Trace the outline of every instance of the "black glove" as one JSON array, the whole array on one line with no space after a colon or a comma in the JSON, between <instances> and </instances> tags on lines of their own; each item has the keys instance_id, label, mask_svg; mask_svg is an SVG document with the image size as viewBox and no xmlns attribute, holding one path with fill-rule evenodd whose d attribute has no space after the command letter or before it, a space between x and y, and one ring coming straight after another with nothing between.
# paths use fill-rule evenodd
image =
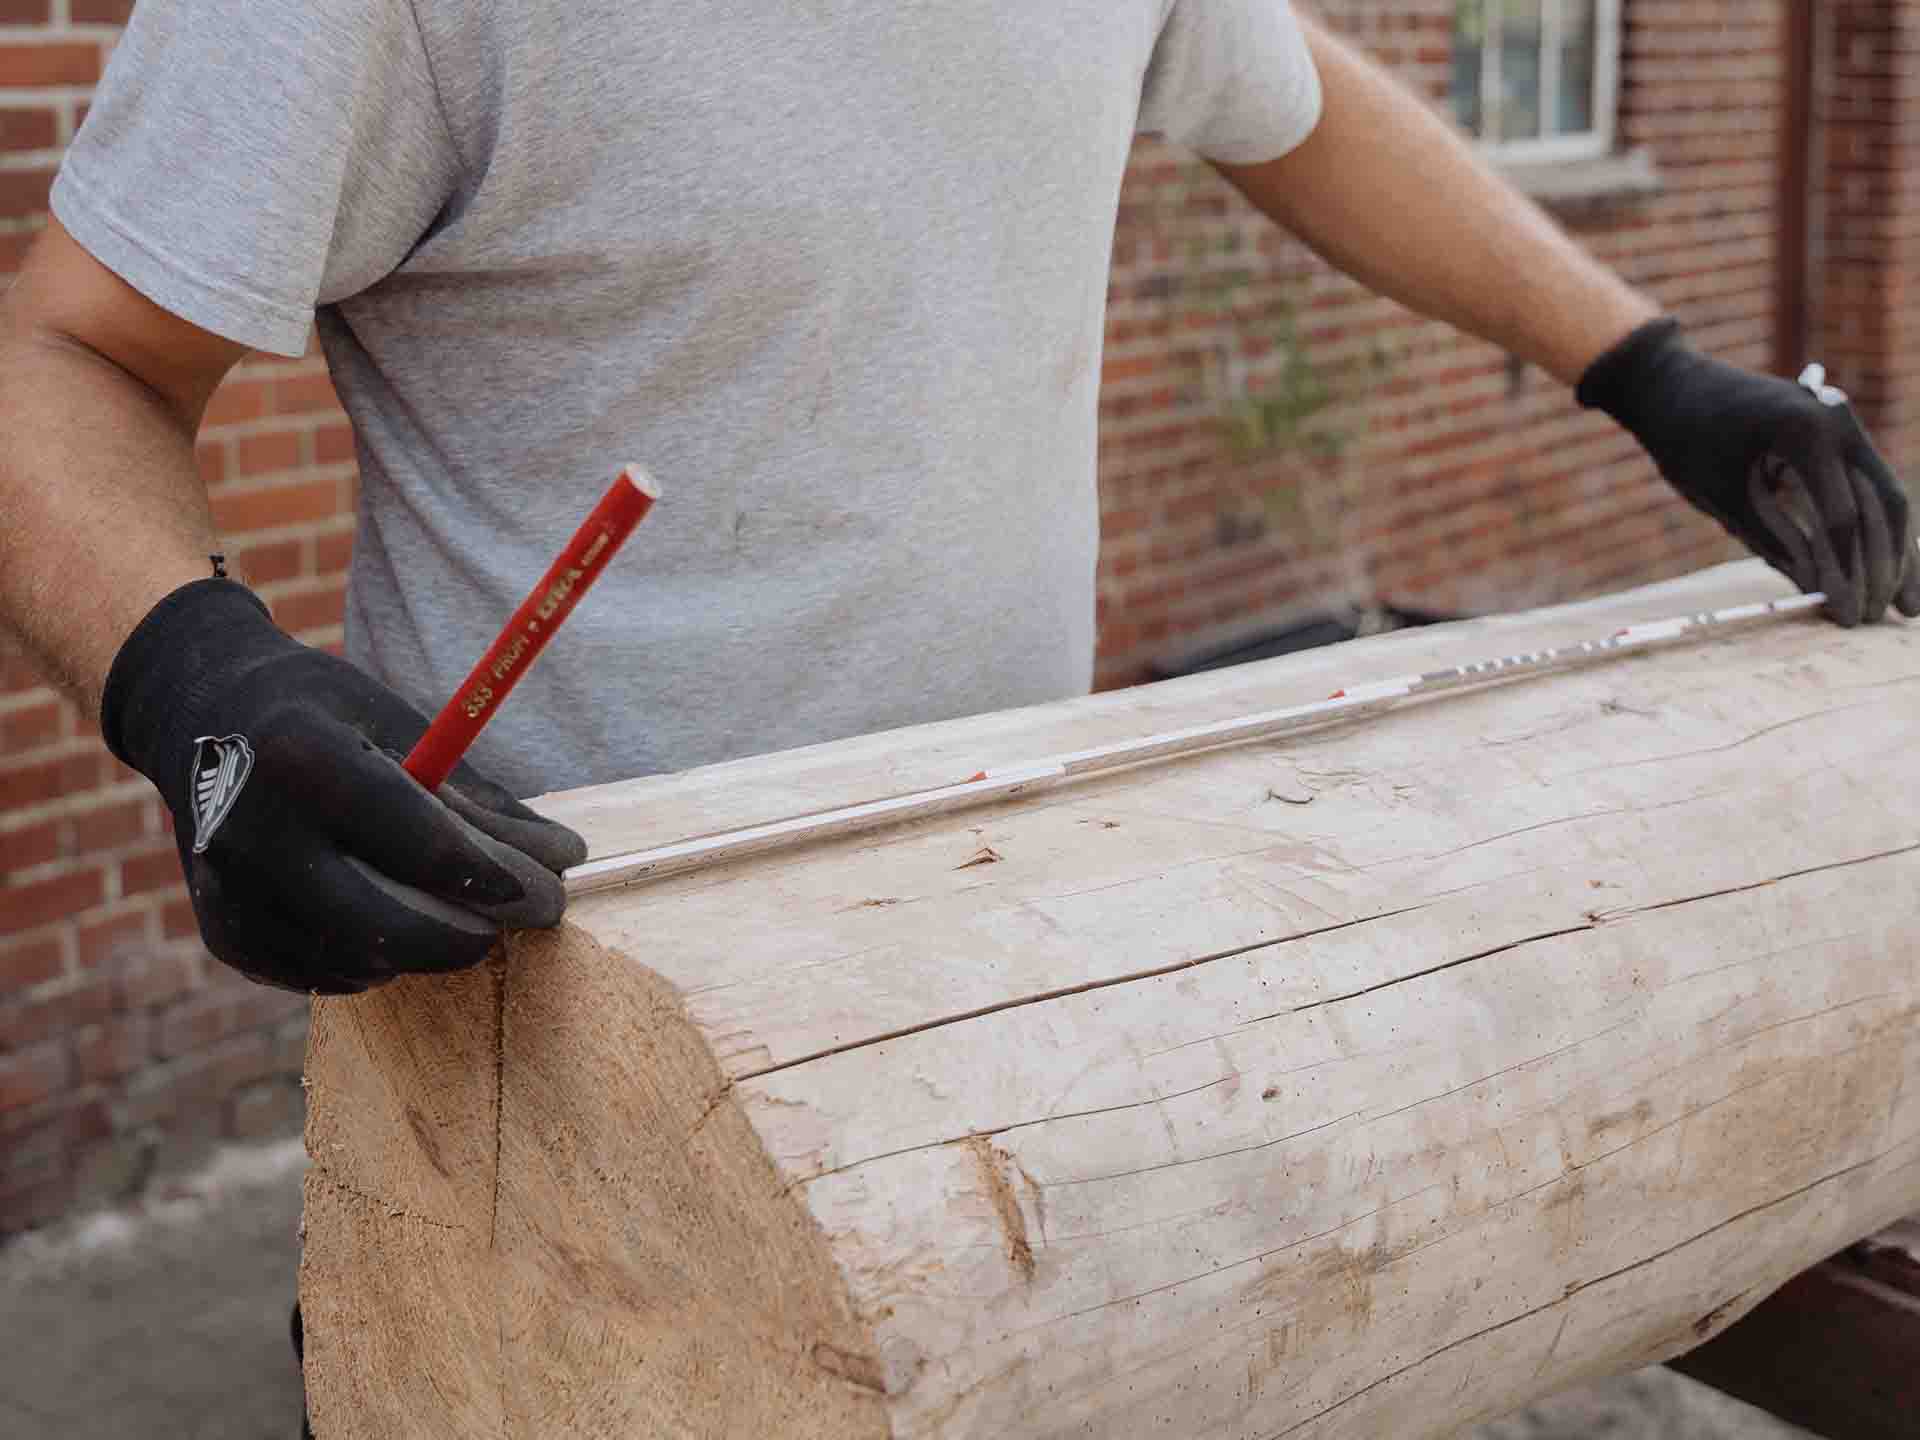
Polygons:
<instances>
[{"instance_id":1,"label":"black glove","mask_svg":"<svg viewBox=\"0 0 1920 1440\"><path fill-rule=\"evenodd\" d=\"M1920 580L1907 495L1875 449L1842 393L1824 386L1812 369L1804 385L1754 373L1709 358L1685 344L1674 319L1647 322L1593 363L1577 387L1580 404L1605 411L1637 437L1673 488L1806 592L1825 592L1829 617L1845 627L1881 618L1890 602L1908 617L1920 615Z\"/></svg>"},{"instance_id":2,"label":"black glove","mask_svg":"<svg viewBox=\"0 0 1920 1440\"><path fill-rule=\"evenodd\" d=\"M553 926L565 907L559 871L585 858L586 845L573 831L543 819L463 764L435 796L418 785L398 763L428 723L413 707L351 664L297 642L274 625L259 597L235 582L205 579L175 590L146 616L115 657L102 700L102 731L111 752L152 779L172 811L178 845L203 939L214 956L258 982L326 994L355 993L405 972L459 970L483 959L503 926Z\"/></svg>"}]
</instances>

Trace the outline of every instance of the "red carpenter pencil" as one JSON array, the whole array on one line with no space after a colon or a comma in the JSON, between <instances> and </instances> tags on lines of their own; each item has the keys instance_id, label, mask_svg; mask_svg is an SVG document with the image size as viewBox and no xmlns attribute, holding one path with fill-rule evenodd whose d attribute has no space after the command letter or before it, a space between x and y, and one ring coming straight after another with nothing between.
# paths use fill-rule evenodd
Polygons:
<instances>
[{"instance_id":1,"label":"red carpenter pencil","mask_svg":"<svg viewBox=\"0 0 1920 1440\"><path fill-rule=\"evenodd\" d=\"M641 466L628 465L502 630L496 640L406 757L404 767L422 786L434 791L444 782L479 733L635 527L643 520L660 493L654 480Z\"/></svg>"}]
</instances>

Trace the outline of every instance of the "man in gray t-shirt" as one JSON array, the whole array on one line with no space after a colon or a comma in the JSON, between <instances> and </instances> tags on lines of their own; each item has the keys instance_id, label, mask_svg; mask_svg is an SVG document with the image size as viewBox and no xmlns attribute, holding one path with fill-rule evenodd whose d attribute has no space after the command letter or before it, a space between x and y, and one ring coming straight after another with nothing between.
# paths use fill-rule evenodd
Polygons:
<instances>
[{"instance_id":1,"label":"man in gray t-shirt","mask_svg":"<svg viewBox=\"0 0 1920 1440\"><path fill-rule=\"evenodd\" d=\"M108 746L155 782L171 810L202 936L218 958L266 982L333 994L480 960L503 925L554 924L582 842L514 797L1084 691L1092 664L1095 397L1113 208L1134 132L1157 129L1208 156L1255 204L1363 281L1541 365L1633 430L1678 489L1850 623L1920 610L1906 500L1838 396L1718 365L1487 171L1426 107L1278 0L930 0L647 6L615 0L148 0L137 11L53 190L53 220L0 311L0 615L99 714ZM348 612L349 663L294 643L239 581L205 576L215 541L192 445L208 396L248 347L298 355L314 324L358 436L363 485ZM395 763L620 463L633 458L662 476L669 500L450 783L428 795Z\"/></svg>"},{"instance_id":2,"label":"man in gray t-shirt","mask_svg":"<svg viewBox=\"0 0 1920 1440\"><path fill-rule=\"evenodd\" d=\"M1159 127L1223 160L1262 160L1294 148L1319 116L1317 75L1292 12L1273 0L1183 3L1162 34L1164 0L957 4L695 6L646 15L628 2L254 0L141 6L54 187L53 213L78 243L170 312L251 347L298 356L314 325L358 437L364 479L347 614L348 655L421 708L441 704L624 460L648 464L671 498L473 751L477 765L522 795L1084 692L1091 678L1096 527L1094 439L1105 286L1117 193L1136 127Z\"/></svg>"}]
</instances>

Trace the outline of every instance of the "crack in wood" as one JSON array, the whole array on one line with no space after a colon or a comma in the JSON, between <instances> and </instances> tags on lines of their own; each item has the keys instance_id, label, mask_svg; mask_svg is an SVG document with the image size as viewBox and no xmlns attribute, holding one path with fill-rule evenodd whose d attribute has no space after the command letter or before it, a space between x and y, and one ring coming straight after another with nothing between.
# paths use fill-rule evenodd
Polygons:
<instances>
[{"instance_id":1,"label":"crack in wood","mask_svg":"<svg viewBox=\"0 0 1920 1440\"><path fill-rule=\"evenodd\" d=\"M315 1177L319 1182L366 1205L377 1208L390 1218L400 1218L433 1228L459 1234L471 1234L466 1228L453 1223L433 1219L408 1209L389 1200L357 1189L323 1168L315 1166Z\"/></svg>"},{"instance_id":2,"label":"crack in wood","mask_svg":"<svg viewBox=\"0 0 1920 1440\"><path fill-rule=\"evenodd\" d=\"M488 1230L488 1251L493 1251L496 1243L503 1173L502 1156L504 1112L505 1025L506 1013L507 966L505 954L497 949L488 961L493 989L494 1008L492 1040L495 1084L492 1144L493 1177Z\"/></svg>"},{"instance_id":3,"label":"crack in wood","mask_svg":"<svg viewBox=\"0 0 1920 1440\"><path fill-rule=\"evenodd\" d=\"M1821 710L1764 726L1736 740L1719 745L1649 757L1639 760L1615 762L1571 772L1569 779L1601 771L1612 773L1651 764L1658 764L1728 752L1771 734L1803 724L1862 709L1883 709L1879 703L1863 704Z\"/></svg>"},{"instance_id":4,"label":"crack in wood","mask_svg":"<svg viewBox=\"0 0 1920 1440\"><path fill-rule=\"evenodd\" d=\"M1592 912L1596 923L1611 923L1623 918L1766 888L1783 882L1829 871L1920 852L1920 842L1787 872L1761 880L1669 900L1611 910Z\"/></svg>"},{"instance_id":5,"label":"crack in wood","mask_svg":"<svg viewBox=\"0 0 1920 1440\"><path fill-rule=\"evenodd\" d=\"M689 1128L685 1139L690 1141L698 1135L711 1118L733 1092L735 1082L725 1080L706 1103L700 1114Z\"/></svg>"},{"instance_id":6,"label":"crack in wood","mask_svg":"<svg viewBox=\"0 0 1920 1440\"><path fill-rule=\"evenodd\" d=\"M1026 995L822 1049L731 1077L737 1083L760 1078L826 1058L1012 1009L1168 975L1261 950L1299 942L1365 924L1373 923L1428 908L1424 902L1271 939L1262 940L1148 969Z\"/></svg>"}]
</instances>

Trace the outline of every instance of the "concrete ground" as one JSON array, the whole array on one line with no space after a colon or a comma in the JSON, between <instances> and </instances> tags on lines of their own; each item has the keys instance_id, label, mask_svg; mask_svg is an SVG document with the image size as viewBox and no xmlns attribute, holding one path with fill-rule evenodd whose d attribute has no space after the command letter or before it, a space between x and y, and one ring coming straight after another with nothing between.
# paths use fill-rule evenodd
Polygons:
<instances>
[{"instance_id":1,"label":"concrete ground","mask_svg":"<svg viewBox=\"0 0 1920 1440\"><path fill-rule=\"evenodd\" d=\"M294 1287L303 1154L298 1140L223 1153L207 1172L164 1186L136 1207L18 1238L0 1251L0 1435L10 1440L296 1440L300 1386L286 1334ZM1654 1369L1559 1396L1483 1429L1472 1440L1785 1440L1804 1434L1666 1371Z\"/></svg>"}]
</instances>

